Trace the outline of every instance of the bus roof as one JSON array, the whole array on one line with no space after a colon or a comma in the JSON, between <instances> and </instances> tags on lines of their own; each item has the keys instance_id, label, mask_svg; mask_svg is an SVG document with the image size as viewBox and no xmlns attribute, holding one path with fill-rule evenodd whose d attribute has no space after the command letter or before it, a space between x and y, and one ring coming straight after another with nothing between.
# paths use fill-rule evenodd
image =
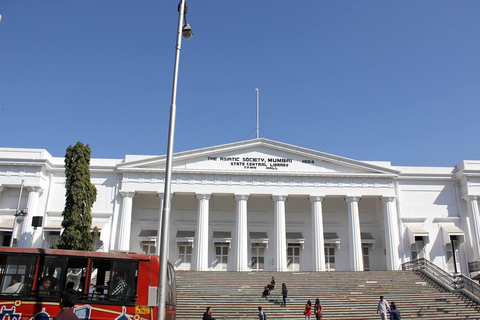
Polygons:
<instances>
[{"instance_id":1,"label":"bus roof","mask_svg":"<svg viewBox=\"0 0 480 320\"><path fill-rule=\"evenodd\" d=\"M72 256L80 257L101 258L119 259L132 260L155 260L160 258L155 255L148 255L141 253L110 252L100 252L84 251L72 250L54 249L32 248L3 247L0 247L0 253L6 253L29 254L44 254L51 255Z\"/></svg>"}]
</instances>

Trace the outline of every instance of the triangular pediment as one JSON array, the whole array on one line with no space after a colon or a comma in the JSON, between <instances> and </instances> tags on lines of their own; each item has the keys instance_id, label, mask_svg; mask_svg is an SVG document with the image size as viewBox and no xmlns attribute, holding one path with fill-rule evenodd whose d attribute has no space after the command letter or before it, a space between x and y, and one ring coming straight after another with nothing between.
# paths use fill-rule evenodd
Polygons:
<instances>
[{"instance_id":1,"label":"triangular pediment","mask_svg":"<svg viewBox=\"0 0 480 320\"><path fill-rule=\"evenodd\" d=\"M257 139L182 152L177 153L173 155L173 170L179 172L194 172L215 174L226 173L261 174L279 174L300 175L304 174L313 175L369 175L396 176L399 172L389 167L346 158L296 146L261 138ZM156 171L165 169L166 156L126 156L125 162L118 166L119 170L130 171Z\"/></svg>"}]
</instances>

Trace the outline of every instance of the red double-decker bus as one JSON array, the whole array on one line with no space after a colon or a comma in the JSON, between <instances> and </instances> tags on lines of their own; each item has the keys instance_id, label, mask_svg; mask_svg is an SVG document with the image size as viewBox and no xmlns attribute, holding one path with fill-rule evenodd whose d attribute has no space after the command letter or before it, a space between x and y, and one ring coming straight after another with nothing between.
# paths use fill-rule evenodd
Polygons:
<instances>
[{"instance_id":1,"label":"red double-decker bus","mask_svg":"<svg viewBox=\"0 0 480 320\"><path fill-rule=\"evenodd\" d=\"M31 320L50 319L59 313L59 298L62 291L68 289L76 291L78 296L74 311L79 319L154 320L157 313L157 293L159 266L159 256L130 253L110 253L45 249L35 249L0 247L0 320ZM167 270L166 305L166 319L172 320L176 319L176 292L174 268L169 262Z\"/></svg>"}]
</instances>

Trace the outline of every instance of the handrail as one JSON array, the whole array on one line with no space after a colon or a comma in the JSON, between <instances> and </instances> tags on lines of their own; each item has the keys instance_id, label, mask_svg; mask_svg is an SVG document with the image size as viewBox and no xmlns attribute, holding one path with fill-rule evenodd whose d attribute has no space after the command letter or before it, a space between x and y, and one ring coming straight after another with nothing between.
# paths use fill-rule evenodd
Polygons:
<instances>
[{"instance_id":1,"label":"handrail","mask_svg":"<svg viewBox=\"0 0 480 320\"><path fill-rule=\"evenodd\" d=\"M415 260L402 264L402 270L407 270L416 271L422 273L449 291L463 294L472 301L480 305L480 284L468 277L462 274L452 274L442 269L430 261L423 258Z\"/></svg>"}]
</instances>

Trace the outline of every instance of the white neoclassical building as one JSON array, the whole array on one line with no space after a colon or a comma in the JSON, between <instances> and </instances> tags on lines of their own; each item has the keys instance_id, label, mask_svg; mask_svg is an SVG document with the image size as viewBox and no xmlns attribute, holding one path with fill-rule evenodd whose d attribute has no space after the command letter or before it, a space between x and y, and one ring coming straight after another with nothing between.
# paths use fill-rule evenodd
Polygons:
<instances>
[{"instance_id":1,"label":"white neoclassical building","mask_svg":"<svg viewBox=\"0 0 480 320\"><path fill-rule=\"evenodd\" d=\"M402 263L422 257L451 272L460 272L475 277L480 269L480 222L478 199L480 195L480 161L464 161L452 167L399 167L380 161L359 161L266 139L256 139L174 154L173 164L171 222L169 233L169 260L180 270L279 271L346 271L391 270L401 268ZM100 251L129 251L155 253L164 188L165 156L126 155L124 159L91 159L91 180L99 192L92 210L93 224L102 231L95 248ZM4 246L37 247L49 248L60 234L65 192L64 158L51 156L45 149L0 148L0 240ZM16 215L18 205L27 215Z\"/></svg>"}]
</instances>

